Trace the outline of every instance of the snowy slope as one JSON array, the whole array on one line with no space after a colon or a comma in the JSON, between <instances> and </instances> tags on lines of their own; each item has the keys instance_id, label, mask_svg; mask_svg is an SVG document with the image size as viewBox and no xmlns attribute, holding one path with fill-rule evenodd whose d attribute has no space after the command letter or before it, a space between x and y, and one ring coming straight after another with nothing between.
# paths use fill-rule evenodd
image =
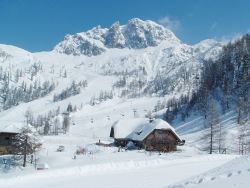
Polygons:
<instances>
[{"instance_id":1,"label":"snowy slope","mask_svg":"<svg viewBox=\"0 0 250 188\"><path fill-rule=\"evenodd\" d=\"M116 147L106 148L93 145L100 140L106 143L113 142L109 137L110 129L114 122L123 118L143 117L153 110L158 101L166 101L174 96L178 98L181 94L191 95L193 90L198 89L197 80L202 69L202 60L210 58L216 58L222 47L221 43L211 40L205 40L193 46L182 43L171 31L151 21L143 21L139 19L132 19L124 26L116 22L109 28L96 27L88 31L66 36L52 51L32 53L13 46L0 45L0 79L1 89L7 74L9 86L19 88L25 83L29 86L48 81L55 84L55 88L44 96L26 102L22 101L6 110L0 106L0 129L5 128L7 124L20 125L24 124L24 114L27 109L31 109L36 117L40 115L46 115L52 110L56 110L59 106L62 113L70 103L77 106L77 111L70 114L71 126L69 131L66 135L50 136L43 136L43 148L39 154L39 163L46 162L50 166L49 170L42 172L36 171L31 164L25 169L5 169L0 160L0 187L6 188L41 187L127 187L163 187L180 183L185 180L213 170L222 165L234 159L235 155L206 155L198 149L200 145L199 139L202 134L203 117L192 116L184 123L179 121L172 124L181 138L186 139L187 143L175 153L162 154L137 151L118 152ZM79 94L54 102L52 97L71 85L73 80L77 82L87 80L87 87L81 88ZM224 125L230 127L228 139L235 135L234 116L233 112L229 112L223 118ZM92 98L98 98L102 91L113 91L114 98L103 101L98 99L95 105L89 105ZM78 156L76 160L72 159L77 148L83 147L88 150L88 155ZM123 78L127 79L125 85L118 87L113 86ZM55 151L61 145L65 145L65 151L61 153ZM128 94L121 97L125 90ZM138 83L143 83L139 90Z\"/></svg>"},{"instance_id":2,"label":"snowy slope","mask_svg":"<svg viewBox=\"0 0 250 188\"><path fill-rule=\"evenodd\" d=\"M133 109L137 108L138 113L137 116L142 117L146 114L145 109L149 109L160 98L151 98L131 99L123 101L117 98L113 100L104 102L96 106L87 106L75 113L71 117L75 124L71 126L69 134L56 136L47 136L43 137L43 148L39 155L38 163L45 162L50 166L50 169L43 171L35 171L33 166L31 165L23 171L17 168L6 170L0 165L1 172L0 181L0 186L5 188L10 187L14 188L33 187L38 187L42 188L49 187L63 187L67 188L72 186L77 187L156 187L181 186L188 182L188 186L201 185L210 182L215 173L217 180L223 184L229 179L235 182L234 178L238 178L244 184L248 173L249 160L232 160L238 156L232 155L208 155L195 148L195 144L199 144L196 139L202 135L202 131L186 135L185 130L188 130L188 123L184 126L177 126L177 131L188 141L183 147L179 147L178 152L165 154L151 153L143 151L136 151L118 152L118 149L114 147L100 147L92 144L99 140L108 141L110 128L114 121L125 117L134 118ZM85 147L90 153L86 155L80 156L73 160L74 153L78 147ZM229 123L233 114L227 114L222 120ZM65 151L61 153L56 151L59 145L65 145ZM231 173L233 174L232 178L226 178ZM93 124L89 119L94 118ZM238 170L240 173L243 176L238 176ZM212 185L216 188L220 186ZM196 126L201 124L197 122Z\"/></svg>"},{"instance_id":3,"label":"snowy slope","mask_svg":"<svg viewBox=\"0 0 250 188\"><path fill-rule=\"evenodd\" d=\"M209 50L209 56L215 57L211 50L219 52L221 48L221 44L216 42L202 42L194 46L184 44L177 39L172 32L161 26L151 21L144 21L137 19L131 19L127 25L120 26L116 23L108 29L102 29L98 27L86 32L79 34L90 40L95 40L105 47L105 52L95 56L90 56L82 54L72 55L58 49L69 47L73 50L77 50L79 46L75 46L75 42L80 45L82 39L74 36L67 36L62 42L57 45L53 51L47 52L30 53L26 51L12 46L4 45L0 45L0 60L2 69L10 75L10 86L19 87L24 83L31 84L42 83L46 81L54 82L56 86L52 92L43 97L27 103L20 102L19 105L0 113L0 121L22 121L22 116L27 108L31 107L34 113L45 113L60 106L63 110L69 102L80 107L80 105L87 105L93 96L98 96L101 90L106 91L113 90L115 97L120 97L123 91L128 91L128 96L170 96L184 94L191 94L197 87L197 77L200 73L202 66L201 59L208 54L205 53ZM54 94L58 94L72 83L73 79L75 81L87 80L89 84L87 88L83 88L80 94L58 102L52 102ZM120 34L124 35L125 45L121 48L114 44L107 41L113 31L115 36ZM123 88L113 88L114 83L122 76L126 76L127 82ZM139 45L139 41L138 37L142 37L141 46L136 46L132 43L132 36L137 37L138 40L136 44ZM15 76L17 71L22 71L23 75L15 82ZM43 67L33 74L34 65L38 65ZM141 90L135 89L139 86L133 85L140 82L143 83ZM119 42L120 38L112 42ZM74 41L68 39L74 37ZM63 76L66 71L67 77ZM144 34L150 32L148 35Z\"/></svg>"},{"instance_id":4,"label":"snowy slope","mask_svg":"<svg viewBox=\"0 0 250 188\"><path fill-rule=\"evenodd\" d=\"M249 156L245 156L243 157L239 157L217 168L213 169L194 177L186 179L186 180L176 184L168 186L168 188L175 188L179 187L194 188L225 187L230 188L245 188L249 187L249 182L248 182L250 174L250 167L249 169L250 160Z\"/></svg>"}]
</instances>

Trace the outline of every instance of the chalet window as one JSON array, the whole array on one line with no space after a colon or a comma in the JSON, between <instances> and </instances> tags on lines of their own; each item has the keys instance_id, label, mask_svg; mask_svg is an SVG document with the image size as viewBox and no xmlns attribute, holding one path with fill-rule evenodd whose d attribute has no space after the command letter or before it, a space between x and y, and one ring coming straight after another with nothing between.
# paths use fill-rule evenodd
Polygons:
<instances>
[{"instance_id":1,"label":"chalet window","mask_svg":"<svg viewBox=\"0 0 250 188\"><path fill-rule=\"evenodd\" d=\"M10 137L5 137L5 140L10 140Z\"/></svg>"}]
</instances>

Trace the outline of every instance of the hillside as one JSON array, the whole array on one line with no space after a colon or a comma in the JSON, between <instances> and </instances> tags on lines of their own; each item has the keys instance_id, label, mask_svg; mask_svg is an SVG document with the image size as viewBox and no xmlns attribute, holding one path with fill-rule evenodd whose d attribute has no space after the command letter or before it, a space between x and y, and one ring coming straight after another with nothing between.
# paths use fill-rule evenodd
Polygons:
<instances>
[{"instance_id":1,"label":"hillside","mask_svg":"<svg viewBox=\"0 0 250 188\"><path fill-rule=\"evenodd\" d=\"M239 179L246 185L248 172L249 158L234 155L240 153L239 144L239 133L243 132L238 126L238 93L248 85L233 85L234 81L240 84L245 76L236 76L243 71L243 65L241 56L235 59L231 51L236 46L243 46L244 41L226 46L221 43L211 39L204 40L194 45L185 44L178 39L172 31L152 21L145 21L135 18L128 21L127 25L120 25L118 21L109 28L102 28L98 26L88 31L66 36L50 51L32 53L16 47L0 44L0 129L10 125L19 128L27 122L36 128L41 136L43 145L41 151L36 155L38 163L47 163L50 168L44 171L36 171L31 163L25 168L15 168L11 166L7 168L3 165L4 157L0 157L0 187L20 188L37 186L42 188L47 187L117 187L202 187L214 186L214 182L225 183L230 177L230 182L234 183ZM128 118L147 117L151 116L166 119L172 124L176 131L186 142L184 146L179 146L177 152L169 153L148 152L144 150L139 150L118 152L118 147L104 147L95 145L99 140L106 144L112 142L109 136L111 127L115 121ZM206 123L212 116L214 111L217 111L216 117L219 123L223 137L223 151L229 155L220 154L217 143L211 155L207 154L206 146L209 142L204 135L208 135L210 130ZM70 112L70 126L67 133L63 134L63 115L66 111ZM224 112L222 106L227 103L220 104L226 93L231 96L227 98L230 106ZM74 157L75 153L78 148L86 148L86 154ZM236 86L225 91L225 81L228 77L229 85ZM65 152L56 152L57 148L65 145ZM230 69L233 61L235 68L239 64L239 69ZM248 57L248 46L243 54ZM214 178L213 174L217 174L218 178ZM221 66L221 62L228 62ZM243 51L237 51L238 55Z\"/></svg>"},{"instance_id":2,"label":"hillside","mask_svg":"<svg viewBox=\"0 0 250 188\"><path fill-rule=\"evenodd\" d=\"M0 59L1 63L0 74L2 97L1 106L5 111L0 114L0 121L5 121L10 120L3 114L7 113L11 120L14 121L10 114L20 114L16 111L23 113L29 106L33 108L32 110L36 113L36 104L42 105L46 104L46 109L44 112L40 106L38 111L43 114L59 106L64 110L66 104L70 102L75 105L87 105L93 97L99 97L100 91L113 91L114 97L131 98L145 96L161 96L159 97L183 94L190 94L198 88L197 77L201 74L202 60L209 58L216 58L222 46L220 43L213 41L204 41L196 45L192 46L184 44L169 30L151 21L144 21L137 19L131 19L127 25L120 26L116 23L108 29L95 28L90 31L79 33L89 40L92 39L103 43L105 49L102 53L91 56L86 54L87 50L83 46L89 49L94 50L89 43L84 43L81 38L77 38L77 34L73 36L66 36L65 39L56 46L53 51L32 53L26 51L12 46L2 45L0 47L1 54ZM53 102L53 95L62 92L62 90L71 85L72 81L78 82L87 80L89 87L81 88L81 92L78 96L71 97L59 102ZM109 45L104 42L108 37L111 30L115 30L114 34L121 30L122 36L131 33L131 35L138 39L137 43L146 42L141 46L134 46L129 39L124 36L126 45L121 48L115 45L116 41L110 39ZM81 53L67 53L65 50L70 48L70 51L75 51L81 48ZM21 116L17 116L17 121L22 121ZM152 33L146 36L149 29ZM103 80L100 86L99 80Z\"/></svg>"}]
</instances>

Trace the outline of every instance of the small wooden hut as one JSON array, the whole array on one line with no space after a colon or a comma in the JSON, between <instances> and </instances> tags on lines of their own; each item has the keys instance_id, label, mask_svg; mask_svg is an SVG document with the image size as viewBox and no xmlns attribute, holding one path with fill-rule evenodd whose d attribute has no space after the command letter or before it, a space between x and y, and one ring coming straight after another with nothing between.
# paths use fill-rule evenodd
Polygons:
<instances>
[{"instance_id":1,"label":"small wooden hut","mask_svg":"<svg viewBox=\"0 0 250 188\"><path fill-rule=\"evenodd\" d=\"M13 137L17 135L19 132L19 128L18 130L16 125L7 125L5 126L1 126L0 129L0 155L8 154L11 153L11 144Z\"/></svg>"}]
</instances>

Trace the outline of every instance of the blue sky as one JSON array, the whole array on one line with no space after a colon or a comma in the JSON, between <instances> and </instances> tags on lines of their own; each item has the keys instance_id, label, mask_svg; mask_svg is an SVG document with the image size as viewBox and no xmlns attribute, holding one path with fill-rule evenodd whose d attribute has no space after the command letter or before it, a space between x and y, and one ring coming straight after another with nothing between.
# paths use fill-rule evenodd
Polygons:
<instances>
[{"instance_id":1,"label":"blue sky","mask_svg":"<svg viewBox=\"0 0 250 188\"><path fill-rule=\"evenodd\" d=\"M0 43L16 45L17 46L33 52L36 51L51 50L67 33L71 34L87 30L97 25L104 27L108 27L114 22L119 20L121 24L125 24L130 18L137 17L145 20L148 19L159 22L172 29L179 38L186 43L193 44L201 40L208 38L215 38L221 40L228 39L240 34L247 33L250 28L250 0L0 0Z\"/></svg>"}]
</instances>

